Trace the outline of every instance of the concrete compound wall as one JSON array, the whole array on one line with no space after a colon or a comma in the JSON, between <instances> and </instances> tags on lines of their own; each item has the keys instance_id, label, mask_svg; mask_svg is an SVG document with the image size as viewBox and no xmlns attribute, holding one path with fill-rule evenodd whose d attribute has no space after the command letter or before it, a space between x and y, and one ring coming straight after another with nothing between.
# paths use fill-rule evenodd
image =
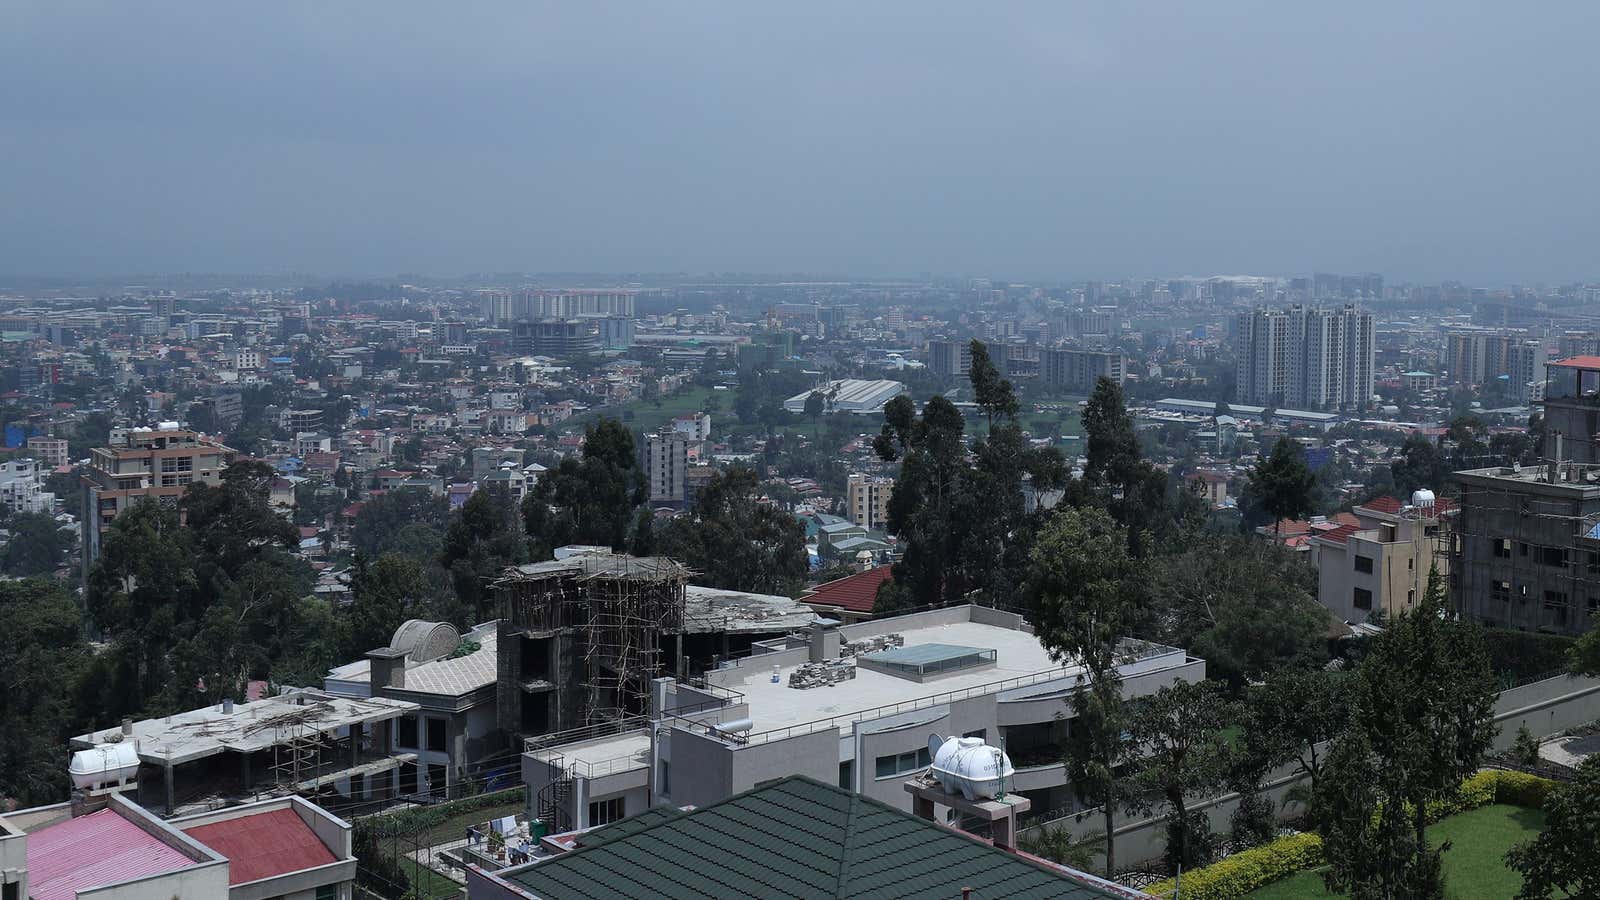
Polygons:
<instances>
[{"instance_id":1,"label":"concrete compound wall","mask_svg":"<svg viewBox=\"0 0 1600 900\"><path fill-rule=\"evenodd\" d=\"M1600 678L1561 676L1501 692L1495 704L1494 721L1500 730L1491 746L1495 752L1510 748L1519 726L1526 725L1533 734L1542 738L1600 719ZM1158 858L1165 852L1166 818L1123 815L1114 817L1114 838L1119 867ZM1024 837L1044 827L1067 828L1076 840L1096 838L1103 834L1103 822L1097 808L1020 830ZM1214 831L1225 832L1239 799L1235 792L1194 803L1190 808L1204 812ZM1274 801L1280 811L1284 810L1286 794L1306 781L1291 765L1271 772L1264 783L1262 793ZM1318 751L1324 757L1328 748L1325 742Z\"/></svg>"}]
</instances>

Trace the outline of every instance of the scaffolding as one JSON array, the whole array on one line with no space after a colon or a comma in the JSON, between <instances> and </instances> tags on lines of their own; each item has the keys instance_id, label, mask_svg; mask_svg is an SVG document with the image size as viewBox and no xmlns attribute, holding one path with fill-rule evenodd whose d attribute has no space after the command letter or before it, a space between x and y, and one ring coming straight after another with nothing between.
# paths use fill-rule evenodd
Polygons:
<instances>
[{"instance_id":1,"label":"scaffolding","mask_svg":"<svg viewBox=\"0 0 1600 900\"><path fill-rule=\"evenodd\" d=\"M527 633L559 635L573 659L581 659L582 698L575 724L587 725L619 719L646 708L650 679L661 672L661 636L683 631L686 585L692 572L666 557L636 557L607 553L587 553L564 560L513 567L494 583L501 597L501 616L514 628Z\"/></svg>"}]
</instances>

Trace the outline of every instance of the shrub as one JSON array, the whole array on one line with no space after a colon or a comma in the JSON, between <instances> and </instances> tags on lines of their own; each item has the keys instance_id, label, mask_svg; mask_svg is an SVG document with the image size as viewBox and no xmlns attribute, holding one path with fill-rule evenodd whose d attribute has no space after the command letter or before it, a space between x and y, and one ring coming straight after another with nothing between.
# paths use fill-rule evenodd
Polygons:
<instances>
[{"instance_id":1,"label":"shrub","mask_svg":"<svg viewBox=\"0 0 1600 900\"><path fill-rule=\"evenodd\" d=\"M1538 764L1540 757L1540 743L1524 724L1519 727L1510 754L1513 759L1524 766L1533 766Z\"/></svg>"},{"instance_id":2,"label":"shrub","mask_svg":"<svg viewBox=\"0 0 1600 900\"><path fill-rule=\"evenodd\" d=\"M1556 782L1546 778L1522 772L1500 770L1493 772L1495 776L1495 802L1529 808L1541 808L1552 789L1556 787Z\"/></svg>"},{"instance_id":3,"label":"shrub","mask_svg":"<svg viewBox=\"0 0 1600 900\"><path fill-rule=\"evenodd\" d=\"M1275 805L1270 799L1255 790L1240 794L1238 805L1230 817L1231 838L1236 848L1249 848L1263 845L1271 841L1276 834Z\"/></svg>"},{"instance_id":4,"label":"shrub","mask_svg":"<svg viewBox=\"0 0 1600 900\"><path fill-rule=\"evenodd\" d=\"M1185 900L1233 900L1274 881L1321 864L1323 860L1321 837L1308 832L1285 836L1262 846L1239 852L1205 868L1186 873L1182 877L1182 895ZM1146 892L1155 896L1170 896L1176 887L1175 880L1169 879L1147 887Z\"/></svg>"}]
</instances>

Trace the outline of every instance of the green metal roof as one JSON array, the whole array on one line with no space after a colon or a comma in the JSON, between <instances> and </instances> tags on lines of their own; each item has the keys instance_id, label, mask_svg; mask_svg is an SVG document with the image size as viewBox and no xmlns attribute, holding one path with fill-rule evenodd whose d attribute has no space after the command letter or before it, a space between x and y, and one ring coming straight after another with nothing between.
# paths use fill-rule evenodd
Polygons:
<instances>
[{"instance_id":1,"label":"green metal roof","mask_svg":"<svg viewBox=\"0 0 1600 900\"><path fill-rule=\"evenodd\" d=\"M1056 898L1084 900L1125 896L1080 882L1059 871L993 847L874 800L801 776L790 776L693 812L655 817L629 831L612 825L572 852L503 878L542 898L880 898L959 898L962 887L972 887L974 898Z\"/></svg>"}]
</instances>

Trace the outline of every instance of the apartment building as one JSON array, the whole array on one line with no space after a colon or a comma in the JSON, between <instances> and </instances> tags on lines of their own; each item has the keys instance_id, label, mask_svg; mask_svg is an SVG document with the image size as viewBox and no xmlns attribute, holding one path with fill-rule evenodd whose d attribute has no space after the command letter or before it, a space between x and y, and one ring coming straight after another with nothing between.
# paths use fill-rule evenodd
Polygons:
<instances>
[{"instance_id":1,"label":"apartment building","mask_svg":"<svg viewBox=\"0 0 1600 900\"><path fill-rule=\"evenodd\" d=\"M669 427L645 437L644 445L645 467L649 500L653 504L681 505L686 502L685 477L689 462L689 447L693 442L690 435Z\"/></svg>"},{"instance_id":2,"label":"apartment building","mask_svg":"<svg viewBox=\"0 0 1600 900\"><path fill-rule=\"evenodd\" d=\"M1059 349L1041 350L1041 367L1043 380L1047 385L1081 393L1090 393L1100 378L1106 378L1121 386L1125 377L1125 360L1121 352Z\"/></svg>"},{"instance_id":3,"label":"apartment building","mask_svg":"<svg viewBox=\"0 0 1600 900\"><path fill-rule=\"evenodd\" d=\"M19 458L0 463L0 505L13 513L53 513L56 498L54 494L43 489L47 471L41 468L36 460L29 458Z\"/></svg>"},{"instance_id":4,"label":"apartment building","mask_svg":"<svg viewBox=\"0 0 1600 900\"><path fill-rule=\"evenodd\" d=\"M930 340L927 344L927 367L935 375L941 377L965 377L970 373L971 359L970 342L965 340L949 340Z\"/></svg>"},{"instance_id":5,"label":"apartment building","mask_svg":"<svg viewBox=\"0 0 1600 900\"><path fill-rule=\"evenodd\" d=\"M168 421L156 426L113 430L109 447L94 448L81 480L83 492L82 554L85 577L99 555L102 536L115 517L144 497L174 504L192 482L219 484L222 472L232 460L236 451Z\"/></svg>"},{"instance_id":6,"label":"apartment building","mask_svg":"<svg viewBox=\"0 0 1600 900\"><path fill-rule=\"evenodd\" d=\"M48 470L59 468L69 465L69 445L67 439L39 436L32 436L27 439L26 447L39 460L42 467Z\"/></svg>"},{"instance_id":7,"label":"apartment building","mask_svg":"<svg viewBox=\"0 0 1600 900\"><path fill-rule=\"evenodd\" d=\"M1449 383L1457 385L1484 385L1503 378L1514 400L1525 403L1533 399L1545 381L1547 358L1544 343L1522 332L1491 329L1458 329L1446 333L1445 358Z\"/></svg>"},{"instance_id":8,"label":"apartment building","mask_svg":"<svg viewBox=\"0 0 1600 900\"><path fill-rule=\"evenodd\" d=\"M1334 309L1298 306L1281 309L1258 309L1241 313L1237 319L1236 380L1240 401L1247 403L1289 405L1312 409L1339 409L1356 407L1369 402L1373 394L1375 348L1373 315L1352 305Z\"/></svg>"},{"instance_id":9,"label":"apartment building","mask_svg":"<svg viewBox=\"0 0 1600 900\"><path fill-rule=\"evenodd\" d=\"M867 530L888 531L888 503L894 487L894 478L874 476L859 473L848 475L846 503L850 522Z\"/></svg>"},{"instance_id":10,"label":"apartment building","mask_svg":"<svg viewBox=\"0 0 1600 900\"><path fill-rule=\"evenodd\" d=\"M1442 522L1456 514L1454 502L1433 496L1431 492L1418 491L1407 504L1394 497L1380 497L1352 509L1356 524L1342 523L1331 529L1310 532L1308 542L1319 579L1318 599L1322 605L1346 622L1361 623L1379 615L1391 617L1410 609L1425 595L1430 570L1437 568L1441 576L1449 576L1449 556Z\"/></svg>"},{"instance_id":11,"label":"apartment building","mask_svg":"<svg viewBox=\"0 0 1600 900\"><path fill-rule=\"evenodd\" d=\"M751 655L727 661L694 686L667 677L652 680L649 714L611 722L606 728L541 736L529 741L522 760L531 816L563 829L592 827L660 805L706 807L773 779L801 774L908 812L913 804L901 783L928 765L928 735L980 737L997 746L1002 741L1016 769L1006 788L1027 797L1035 810L1067 808L1076 803L1063 761L1063 744L1071 730L1070 695L1080 686L1081 666L1055 662L1020 616L980 607L961 606L836 627L829 619L783 638L757 643ZM1130 642L1129 659L1119 670L1126 696L1144 696L1174 682L1204 679L1205 662L1176 648Z\"/></svg>"}]
</instances>

